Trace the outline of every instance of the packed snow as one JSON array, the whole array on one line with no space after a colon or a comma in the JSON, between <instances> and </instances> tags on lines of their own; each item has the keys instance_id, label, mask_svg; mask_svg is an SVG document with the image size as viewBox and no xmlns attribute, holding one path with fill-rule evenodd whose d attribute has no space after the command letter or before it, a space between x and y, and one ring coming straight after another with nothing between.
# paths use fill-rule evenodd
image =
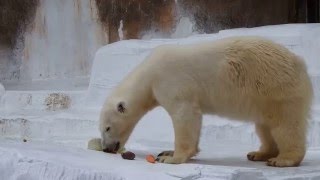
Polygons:
<instances>
[{"instance_id":1,"label":"packed snow","mask_svg":"<svg viewBox=\"0 0 320 180\"><path fill-rule=\"evenodd\" d=\"M127 40L110 44L99 49L95 55L91 73L89 86L87 90L54 91L49 89L44 91L5 91L3 87L0 96L0 132L1 136L0 149L0 179L116 179L291 179L320 179L320 113L319 109L320 75L319 49L320 43L320 24L311 24L307 25L297 24L295 25L282 25L253 28L244 28L221 31L216 34L194 35L187 38L173 39ZM130 138L126 148L136 154L136 159L132 161L122 159L120 155L108 154L87 149L87 143L89 139L99 137L98 126L98 118L100 109L105 98L112 88L116 86L123 77L146 57L154 47L163 44L184 44L218 39L236 35L260 35L271 39L284 45L305 59L311 76L316 95L312 111L310 122L308 138L308 152L305 159L300 167L292 168L278 168L268 167L262 162L251 162L246 159L247 152L254 150L259 146L259 141L255 134L252 124L244 123L214 116L205 116L200 143L201 153L188 163L180 165L150 164L144 159L147 154L157 155L160 151L173 149L173 131L169 116L162 108L157 108L148 114L141 120ZM24 138L28 142L23 142Z\"/></svg>"}]
</instances>

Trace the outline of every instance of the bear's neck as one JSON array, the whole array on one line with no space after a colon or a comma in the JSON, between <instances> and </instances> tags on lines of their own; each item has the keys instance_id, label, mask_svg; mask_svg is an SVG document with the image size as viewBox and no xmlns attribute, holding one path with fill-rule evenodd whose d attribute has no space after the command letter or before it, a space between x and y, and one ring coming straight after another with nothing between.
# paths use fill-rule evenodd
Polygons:
<instances>
[{"instance_id":1,"label":"bear's neck","mask_svg":"<svg viewBox=\"0 0 320 180\"><path fill-rule=\"evenodd\" d=\"M132 107L136 108L138 114L136 115L141 116L142 116L147 112L152 109L156 106L156 102L152 94L152 91L151 82L148 82L153 78L147 77L142 77L147 73L143 73L136 71L134 71L134 72L130 74L121 82L116 90L115 90L118 96L118 97L122 98Z\"/></svg>"}]
</instances>

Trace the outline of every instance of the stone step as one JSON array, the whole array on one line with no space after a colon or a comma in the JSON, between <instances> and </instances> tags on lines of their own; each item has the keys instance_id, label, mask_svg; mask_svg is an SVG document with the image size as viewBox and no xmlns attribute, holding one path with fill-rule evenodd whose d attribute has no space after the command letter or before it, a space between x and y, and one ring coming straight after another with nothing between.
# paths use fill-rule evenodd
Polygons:
<instances>
[{"instance_id":1,"label":"stone step","mask_svg":"<svg viewBox=\"0 0 320 180\"><path fill-rule=\"evenodd\" d=\"M29 112L27 116L20 114L22 115L9 116L0 118L0 137L13 139L40 140L49 141L53 140L60 141L64 139L85 139L89 137L94 137L98 136L98 123L97 118L92 115L85 114L74 112L74 114L64 112L52 113L44 113L33 114Z\"/></svg>"}]
</instances>

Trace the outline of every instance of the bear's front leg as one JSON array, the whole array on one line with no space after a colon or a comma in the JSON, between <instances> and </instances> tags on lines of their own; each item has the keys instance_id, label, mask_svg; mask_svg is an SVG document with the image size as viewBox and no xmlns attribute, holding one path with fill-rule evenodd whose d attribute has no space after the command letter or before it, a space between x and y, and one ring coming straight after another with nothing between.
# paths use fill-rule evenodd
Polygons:
<instances>
[{"instance_id":1,"label":"bear's front leg","mask_svg":"<svg viewBox=\"0 0 320 180\"><path fill-rule=\"evenodd\" d=\"M187 103L182 103L177 105L175 111L169 112L173 122L174 131L175 135L175 147L174 151L169 151L172 153L164 153L161 157L161 154L157 159L159 162L173 164L178 164L187 162L188 160L198 152L198 146L201 127L202 115L200 110L198 106Z\"/></svg>"}]
</instances>

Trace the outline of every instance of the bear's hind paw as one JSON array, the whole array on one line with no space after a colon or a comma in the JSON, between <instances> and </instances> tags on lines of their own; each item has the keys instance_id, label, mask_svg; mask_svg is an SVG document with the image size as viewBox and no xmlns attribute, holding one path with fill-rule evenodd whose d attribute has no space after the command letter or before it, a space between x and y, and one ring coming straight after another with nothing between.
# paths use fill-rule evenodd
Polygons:
<instances>
[{"instance_id":1,"label":"bear's hind paw","mask_svg":"<svg viewBox=\"0 0 320 180\"><path fill-rule=\"evenodd\" d=\"M280 167L294 167L299 166L300 162L298 160L298 162L291 159L280 158L278 157L276 158L272 158L267 161L267 165L269 166Z\"/></svg>"},{"instance_id":2,"label":"bear's hind paw","mask_svg":"<svg viewBox=\"0 0 320 180\"><path fill-rule=\"evenodd\" d=\"M254 151L247 154L247 159L251 161L266 161L271 158L274 157L278 156L277 155L277 153L267 153L258 151Z\"/></svg>"}]
</instances>

